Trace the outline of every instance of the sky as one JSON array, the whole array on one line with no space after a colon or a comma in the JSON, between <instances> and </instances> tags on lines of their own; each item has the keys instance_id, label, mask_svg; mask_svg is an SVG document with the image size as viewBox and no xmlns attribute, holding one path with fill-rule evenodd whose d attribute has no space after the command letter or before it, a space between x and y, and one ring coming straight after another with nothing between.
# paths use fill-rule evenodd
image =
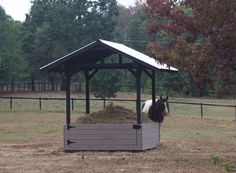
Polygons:
<instances>
[{"instance_id":1,"label":"sky","mask_svg":"<svg viewBox=\"0 0 236 173\"><path fill-rule=\"evenodd\" d=\"M0 0L0 4L5 10L7 14L11 16L14 20L24 21L25 19L25 14L29 12L31 4L31 0ZM136 0L117 0L118 3L128 7L134 5L135 1Z\"/></svg>"}]
</instances>

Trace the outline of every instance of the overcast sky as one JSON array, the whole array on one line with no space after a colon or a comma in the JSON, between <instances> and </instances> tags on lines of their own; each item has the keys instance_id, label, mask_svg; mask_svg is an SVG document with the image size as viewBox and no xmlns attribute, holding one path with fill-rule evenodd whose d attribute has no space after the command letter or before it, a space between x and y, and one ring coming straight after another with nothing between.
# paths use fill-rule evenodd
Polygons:
<instances>
[{"instance_id":1,"label":"overcast sky","mask_svg":"<svg viewBox=\"0 0 236 173\"><path fill-rule=\"evenodd\" d=\"M0 0L0 4L5 10L8 15L12 16L13 19L23 21L25 20L25 14L29 12L31 4L31 0ZM119 3L123 5L129 7L127 6L134 5L135 0L117 0L118 2Z\"/></svg>"}]
</instances>

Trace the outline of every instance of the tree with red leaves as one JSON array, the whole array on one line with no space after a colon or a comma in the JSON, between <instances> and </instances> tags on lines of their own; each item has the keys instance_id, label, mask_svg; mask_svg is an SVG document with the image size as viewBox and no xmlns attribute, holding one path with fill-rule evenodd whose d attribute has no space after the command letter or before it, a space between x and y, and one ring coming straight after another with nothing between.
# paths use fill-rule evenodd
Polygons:
<instances>
[{"instance_id":1,"label":"tree with red leaves","mask_svg":"<svg viewBox=\"0 0 236 173\"><path fill-rule=\"evenodd\" d=\"M236 1L232 0L223 1L215 0L147 0L146 12L149 18L149 24L147 28L149 33L164 38L170 37L173 39L169 39L168 44L162 44L158 40L149 44L149 50L152 56L156 57L159 60L175 66L189 75L189 89L196 88L199 90L199 96L204 94L203 90L210 89L220 92L231 92L236 89L235 87L236 81L236 21Z\"/></svg>"}]
</instances>

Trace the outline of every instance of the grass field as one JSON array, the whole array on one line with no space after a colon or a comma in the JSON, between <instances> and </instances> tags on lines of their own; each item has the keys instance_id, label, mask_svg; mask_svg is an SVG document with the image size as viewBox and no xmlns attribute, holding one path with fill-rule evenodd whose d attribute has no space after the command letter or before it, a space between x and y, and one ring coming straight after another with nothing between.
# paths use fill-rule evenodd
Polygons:
<instances>
[{"instance_id":1,"label":"grass field","mask_svg":"<svg viewBox=\"0 0 236 173\"><path fill-rule=\"evenodd\" d=\"M13 100L13 107L12 112L44 112L61 113L65 113L65 100L42 100L42 110L39 110L39 100ZM208 118L224 120L236 120L236 111L234 107L221 107L203 106L203 114L204 118ZM201 114L201 110L200 105L191 105L170 103L170 111L172 116L179 117L199 117L200 119ZM236 99L220 99L198 98L176 98L170 97L168 101L177 102L202 103L207 103L223 105L236 105ZM35 93L23 93L5 94L4 96L28 97L43 98L65 98L65 92L49 92L47 93L43 92L41 93L37 92ZM73 114L80 115L84 114L85 110L85 101L74 100L74 109ZM10 99L0 99L0 112L10 112ZM91 101L91 111L94 112L103 109L103 101ZM115 101L114 104L126 107L135 111L135 102L121 102ZM118 98L129 99L135 99L135 93L118 93ZM73 93L72 96L74 98L84 98L84 94ZM150 95L142 95L143 100L152 98ZM110 104L107 101L106 104Z\"/></svg>"},{"instance_id":2,"label":"grass field","mask_svg":"<svg viewBox=\"0 0 236 173\"><path fill-rule=\"evenodd\" d=\"M234 112L222 121L222 117L213 117L218 110L210 109L205 111L206 117L202 120L197 112L191 112L192 108L185 107L189 113L183 114L183 108L171 107L171 112L172 116L166 118L162 126L161 133L161 145L156 149L150 150L143 152L85 152L65 153L63 150L63 126L65 122L64 103L62 100L57 103L43 102L43 111L38 111L37 103L29 102L18 102L14 103L16 107L11 111L3 106L4 104L8 105L8 101L0 100L0 173L32 173L43 172L47 173L56 172L62 173L67 172L102 172L108 172L142 172L147 173L151 172L174 173L187 173L191 172L196 173L202 172L207 173L236 172L236 122L231 120L234 118ZM83 103L77 102L78 106L73 113L73 120L82 114L84 107ZM210 102L230 104L235 104L235 100L215 100L205 99L206 102ZM102 108L102 103L95 101L92 105L92 110L95 111ZM120 103L134 110L134 104ZM132 98L135 96L126 94L122 97ZM228 110L219 110L225 115ZM48 96L55 97L55 95L48 94ZM57 98L63 96L56 94ZM214 112L208 114L208 110ZM196 101L195 98L189 101ZM39 93L33 96L39 96Z\"/></svg>"}]
</instances>

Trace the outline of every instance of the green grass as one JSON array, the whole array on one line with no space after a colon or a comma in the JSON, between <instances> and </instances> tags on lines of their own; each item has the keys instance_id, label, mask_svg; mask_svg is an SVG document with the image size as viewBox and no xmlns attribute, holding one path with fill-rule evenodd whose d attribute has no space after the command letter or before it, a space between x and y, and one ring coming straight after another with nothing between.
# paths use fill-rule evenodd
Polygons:
<instances>
[{"instance_id":1,"label":"green grass","mask_svg":"<svg viewBox=\"0 0 236 173\"><path fill-rule=\"evenodd\" d=\"M43 139L49 140L53 138L55 138L55 136L61 136L63 131L63 126L65 119L65 117L63 113L25 113L17 112L19 113L13 112L6 112L4 113L0 113L0 141L6 141L4 140L11 141L29 141L33 139L36 140L45 140Z\"/></svg>"},{"instance_id":2,"label":"green grass","mask_svg":"<svg viewBox=\"0 0 236 173\"><path fill-rule=\"evenodd\" d=\"M57 113L65 113L65 100L42 100L42 110L39 110L39 100L13 100L13 108L11 111L9 105L10 101L7 99L0 99L0 112L10 112L8 111L17 112L32 112ZM235 120L235 108L208 106L203 106L203 117L206 118L224 120ZM201 118L201 109L200 105L191 105L170 103L170 112L172 116L177 117L190 117ZM203 103L207 103L227 105L236 105L236 99L220 99L198 98L169 98L170 101L177 102ZM84 114L85 110L85 101L74 100L74 109L73 114L80 115ZM116 104L114 105L119 105L135 111L136 107L135 102L128 102L130 101L123 102L117 101L112 103ZM103 101L91 101L91 112L96 112L103 109ZM58 97L57 93L52 94L38 95L34 95L31 97ZM144 95L145 98L150 98L152 96ZM131 100L136 98L131 96ZM106 105L110 104L107 100ZM31 96L26 94L25 97ZM18 96L16 93L14 96ZM60 97L64 97L62 94ZM79 97L74 95L73 97ZM22 94L19 96L24 96Z\"/></svg>"},{"instance_id":3,"label":"green grass","mask_svg":"<svg viewBox=\"0 0 236 173\"><path fill-rule=\"evenodd\" d=\"M229 136L231 139L231 141L236 140L235 135L236 126L235 122L224 120L222 121L210 119L191 118L185 117L174 117L170 118L166 118L164 123L163 124L161 129L163 138L176 137L186 138L199 137L222 137Z\"/></svg>"},{"instance_id":4,"label":"green grass","mask_svg":"<svg viewBox=\"0 0 236 173\"><path fill-rule=\"evenodd\" d=\"M0 135L0 138L3 140L18 141L22 141L28 139L28 137L22 132L16 132L6 131L4 134L3 131Z\"/></svg>"}]
</instances>

